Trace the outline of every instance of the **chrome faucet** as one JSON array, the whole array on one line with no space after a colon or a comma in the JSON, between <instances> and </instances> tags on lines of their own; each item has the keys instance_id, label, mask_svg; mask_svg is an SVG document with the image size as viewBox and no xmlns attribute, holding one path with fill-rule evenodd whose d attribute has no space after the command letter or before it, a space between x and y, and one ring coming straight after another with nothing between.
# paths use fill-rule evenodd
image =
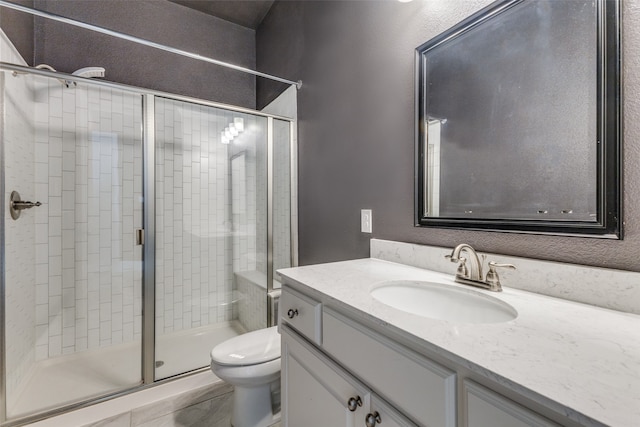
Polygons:
<instances>
[{"instance_id":1,"label":"chrome faucet","mask_svg":"<svg viewBox=\"0 0 640 427\"><path fill-rule=\"evenodd\" d=\"M470 245L462 243L456 246L453 250L451 254L446 256L452 262L459 262L463 270L468 272L465 274L459 269L459 275L466 279L481 281L483 276L482 271L482 264L475 250ZM466 251L469 257L471 266L469 272L466 268L466 258L461 258L460 255L462 251ZM456 278L459 277L457 273Z\"/></svg>"},{"instance_id":2,"label":"chrome faucet","mask_svg":"<svg viewBox=\"0 0 640 427\"><path fill-rule=\"evenodd\" d=\"M444 256L452 262L459 263L455 278L455 282L478 287L492 291L498 292L502 291L500 280L496 268L504 268L515 269L516 267L511 264L501 264L492 261L488 263L489 269L484 279L483 270L483 266L486 256L482 254L482 262L476 252L470 245L462 243L456 246L450 255ZM466 265L467 258L461 257L463 250L470 259L470 269Z\"/></svg>"}]
</instances>

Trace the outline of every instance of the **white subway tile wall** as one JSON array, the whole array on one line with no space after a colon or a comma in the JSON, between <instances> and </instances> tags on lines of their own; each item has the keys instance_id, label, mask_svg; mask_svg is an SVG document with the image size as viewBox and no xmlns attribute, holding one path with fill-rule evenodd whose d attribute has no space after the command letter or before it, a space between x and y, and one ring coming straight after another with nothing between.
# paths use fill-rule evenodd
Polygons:
<instances>
[{"instance_id":1,"label":"white subway tile wall","mask_svg":"<svg viewBox=\"0 0 640 427\"><path fill-rule=\"evenodd\" d=\"M255 178L247 174L255 175L255 162L247 161L248 154L245 150L231 157L231 210L232 216L231 223L233 234L233 272L255 270L256 266L256 262L255 255L256 251L255 224L255 206L256 202L255 197L255 192L253 191L253 197L249 198L248 185L248 181L255 181ZM251 190L255 190L255 185L253 185Z\"/></svg>"},{"instance_id":2,"label":"white subway tile wall","mask_svg":"<svg viewBox=\"0 0 640 427\"><path fill-rule=\"evenodd\" d=\"M142 284L142 247L135 244L135 230L142 227L142 98L138 95L80 84L68 87L56 79L5 73L1 102L5 108L5 194L18 189L24 199L40 200L43 206L23 212L19 221L13 221L5 209L6 250L7 362L7 392L13 395L38 361L87 350L141 340ZM266 325L266 233L267 229L266 138L266 118L156 97L156 335L161 335L239 319L249 331ZM289 266L290 248L289 136L287 123L276 121L274 136L274 260L276 269ZM243 117L245 130L228 145L221 143L221 131L237 117ZM0 60L25 64L4 34L0 29ZM259 273L260 278L237 284L234 273Z\"/></svg>"},{"instance_id":3,"label":"white subway tile wall","mask_svg":"<svg viewBox=\"0 0 640 427\"><path fill-rule=\"evenodd\" d=\"M235 274L235 278L238 296L238 304L239 320L244 329L248 332L260 329L267 327L267 304L266 281L266 275L255 270Z\"/></svg>"},{"instance_id":4,"label":"white subway tile wall","mask_svg":"<svg viewBox=\"0 0 640 427\"><path fill-rule=\"evenodd\" d=\"M36 360L48 358L141 339L141 298L142 246L135 246L134 229L142 227L142 105L140 96L113 90L82 85L67 87L57 80L37 77L34 81L36 106L35 171L35 197L45 205L35 212L37 234L36 247L35 283L38 299L36 303Z\"/></svg>"},{"instance_id":5,"label":"white subway tile wall","mask_svg":"<svg viewBox=\"0 0 640 427\"><path fill-rule=\"evenodd\" d=\"M256 255L255 232L255 188L256 184L255 159L256 144L265 145L257 118L247 115L232 114L224 110L160 98L156 102L156 290L156 336L173 332L237 319L236 293L233 279L234 263L239 266L241 257L243 267L255 264ZM221 143L221 133L236 115L245 119L245 131L230 144ZM244 174L233 180L231 156L239 152L245 152ZM246 197L240 206L240 187ZM235 194L237 201L234 213L231 201ZM233 216L243 219L241 223L233 224ZM232 180L237 190L232 192ZM238 172L241 163L235 163Z\"/></svg>"},{"instance_id":6,"label":"white subway tile wall","mask_svg":"<svg viewBox=\"0 0 640 427\"><path fill-rule=\"evenodd\" d=\"M291 173L290 126L289 122L278 120L274 120L274 150L273 193L274 205L273 209L274 221L273 227L274 233L274 251L273 255L274 271L283 268L287 268L292 266L291 259Z\"/></svg>"},{"instance_id":7,"label":"white subway tile wall","mask_svg":"<svg viewBox=\"0 0 640 427\"><path fill-rule=\"evenodd\" d=\"M262 239L258 235L258 223L265 220L267 206L266 201L267 184L266 175L266 132L267 120L263 118L250 118L245 116L245 121L249 122L246 131L235 139L230 146L232 197L231 207L232 213L233 247L233 272L256 271L258 265L266 265L266 228L262 229L265 234Z\"/></svg>"},{"instance_id":8,"label":"white subway tile wall","mask_svg":"<svg viewBox=\"0 0 640 427\"><path fill-rule=\"evenodd\" d=\"M256 176L261 177L256 183L257 187L255 193L257 211L256 222L256 271L263 273L266 278L267 268L267 198L268 194L267 181L267 145L265 139L265 143L257 148L253 160L255 164ZM250 194L252 190L251 183L248 183L248 190ZM265 130L267 125L265 121Z\"/></svg>"},{"instance_id":9,"label":"white subway tile wall","mask_svg":"<svg viewBox=\"0 0 640 427\"><path fill-rule=\"evenodd\" d=\"M266 215L260 215L254 221L256 209L248 209L248 224L258 228L252 237L257 242L257 262L251 262L248 256L244 256L243 245L244 233L234 234L234 271L238 298L239 320L247 332L267 327L267 307L266 290L267 286L266 255L267 219ZM274 270L291 266L291 199L290 182L291 176L290 163L291 159L289 122L274 119L273 146L274 165L273 176L273 208ZM246 166L242 152L232 159L233 203L234 221L238 221L240 229L244 231L244 217L235 215L236 210L235 205L242 206L243 202L238 200L246 186L247 197L251 203L257 203L258 213L266 212L267 192L265 180L252 181L251 174L253 170L266 174L266 145L257 147L255 156L247 156L247 186L242 182L236 183L235 177L236 171ZM274 287L279 287L280 283L274 282ZM243 174L238 172L241 182ZM258 190L254 190L257 182Z\"/></svg>"},{"instance_id":10,"label":"white subway tile wall","mask_svg":"<svg viewBox=\"0 0 640 427\"><path fill-rule=\"evenodd\" d=\"M6 321L5 325L6 343L6 382L7 394L15 394L20 385L21 379L28 375L35 361L35 344L40 338L33 326L38 318L43 316L42 311L34 311L36 299L44 298L33 285L35 278L34 259L39 255L35 251L34 241L39 236L35 224L35 210L24 211L18 221L11 219L7 201L12 190L18 191L24 200L33 200L35 196L33 158L35 129L32 118L34 113L33 92L33 81L26 76L20 75L14 77L10 72L2 72L4 79L0 80L4 87L0 87L0 110L5 111L5 118L3 138L5 170L4 177L4 198L3 202L5 234L5 292ZM0 61L27 65L4 33L0 29ZM37 209L47 209L43 206Z\"/></svg>"}]
</instances>

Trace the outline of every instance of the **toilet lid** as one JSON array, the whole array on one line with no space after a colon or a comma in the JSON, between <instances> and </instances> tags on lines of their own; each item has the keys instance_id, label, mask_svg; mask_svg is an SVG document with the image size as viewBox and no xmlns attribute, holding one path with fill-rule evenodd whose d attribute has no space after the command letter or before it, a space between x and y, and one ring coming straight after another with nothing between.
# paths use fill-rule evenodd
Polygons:
<instances>
[{"instance_id":1,"label":"toilet lid","mask_svg":"<svg viewBox=\"0 0 640 427\"><path fill-rule=\"evenodd\" d=\"M254 331L227 340L214 347L211 353L211 360L217 364L238 366L253 365L268 362L279 358L281 354L281 346L280 335L277 330L277 326Z\"/></svg>"}]
</instances>

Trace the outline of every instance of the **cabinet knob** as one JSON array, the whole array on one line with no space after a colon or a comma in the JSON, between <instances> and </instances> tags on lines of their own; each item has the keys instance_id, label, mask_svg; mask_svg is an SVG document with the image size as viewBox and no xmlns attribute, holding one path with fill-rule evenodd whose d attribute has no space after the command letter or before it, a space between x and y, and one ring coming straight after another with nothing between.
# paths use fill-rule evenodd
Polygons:
<instances>
[{"instance_id":1,"label":"cabinet knob","mask_svg":"<svg viewBox=\"0 0 640 427\"><path fill-rule=\"evenodd\" d=\"M297 309L289 309L287 313L288 318L292 319L299 314Z\"/></svg>"},{"instance_id":2,"label":"cabinet knob","mask_svg":"<svg viewBox=\"0 0 640 427\"><path fill-rule=\"evenodd\" d=\"M363 403L360 396L355 396L357 397L352 397L348 400L347 405L348 409L352 412L356 411L357 407L362 407Z\"/></svg>"},{"instance_id":3,"label":"cabinet knob","mask_svg":"<svg viewBox=\"0 0 640 427\"><path fill-rule=\"evenodd\" d=\"M375 427L376 424L380 424L381 423L381 419L380 414L376 411L373 412L366 415L365 420L366 427Z\"/></svg>"}]
</instances>

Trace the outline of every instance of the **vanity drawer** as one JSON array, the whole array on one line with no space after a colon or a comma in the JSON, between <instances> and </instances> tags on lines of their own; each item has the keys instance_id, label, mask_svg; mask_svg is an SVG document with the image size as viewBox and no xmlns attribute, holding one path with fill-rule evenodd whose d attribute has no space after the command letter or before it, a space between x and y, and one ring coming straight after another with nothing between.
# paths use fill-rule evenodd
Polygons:
<instances>
[{"instance_id":1,"label":"vanity drawer","mask_svg":"<svg viewBox=\"0 0 640 427\"><path fill-rule=\"evenodd\" d=\"M285 322L308 339L316 344L321 345L322 341L322 307L321 303L312 299L285 286L282 290L279 307L281 321Z\"/></svg>"},{"instance_id":2,"label":"vanity drawer","mask_svg":"<svg viewBox=\"0 0 640 427\"><path fill-rule=\"evenodd\" d=\"M421 356L358 324L329 309L325 309L323 315L323 349L339 363L361 379L379 395L399 409L404 414L422 426L437 427L456 427L456 373Z\"/></svg>"},{"instance_id":3,"label":"vanity drawer","mask_svg":"<svg viewBox=\"0 0 640 427\"><path fill-rule=\"evenodd\" d=\"M466 420L465 427L482 427L486 426L499 427L559 427L558 425L522 406L504 397L469 380L463 380L463 391L466 402Z\"/></svg>"}]
</instances>

